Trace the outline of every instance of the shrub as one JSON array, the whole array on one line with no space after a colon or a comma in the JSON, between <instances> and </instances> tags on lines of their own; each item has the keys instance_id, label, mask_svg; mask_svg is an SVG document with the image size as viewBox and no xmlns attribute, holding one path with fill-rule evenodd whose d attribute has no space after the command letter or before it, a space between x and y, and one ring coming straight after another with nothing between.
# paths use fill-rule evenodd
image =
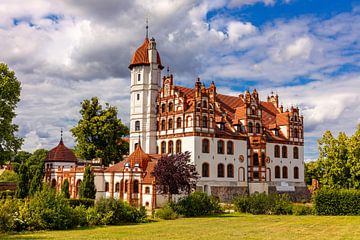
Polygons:
<instances>
[{"instance_id":1,"label":"shrub","mask_svg":"<svg viewBox=\"0 0 360 240\"><path fill-rule=\"evenodd\" d=\"M299 204L295 204L297 205L293 205L293 207L292 211L294 215L312 215L313 213L313 208L310 206L301 204L301 205Z\"/></svg>"},{"instance_id":2,"label":"shrub","mask_svg":"<svg viewBox=\"0 0 360 240\"><path fill-rule=\"evenodd\" d=\"M96 202L95 207L96 211L100 214L101 218L100 222L103 224L116 225L124 223L135 223L144 222L146 219L146 212L144 208L140 208L139 210L125 202L119 200L103 198Z\"/></svg>"},{"instance_id":3,"label":"shrub","mask_svg":"<svg viewBox=\"0 0 360 240\"><path fill-rule=\"evenodd\" d=\"M91 226L99 225L101 220L101 213L100 215L94 207L91 207L86 210L86 220L88 225Z\"/></svg>"},{"instance_id":4,"label":"shrub","mask_svg":"<svg viewBox=\"0 0 360 240\"><path fill-rule=\"evenodd\" d=\"M292 214L292 208L288 196L284 194L272 194L260 193L256 193L249 196L242 196L234 199L235 210L239 212L257 214Z\"/></svg>"},{"instance_id":5,"label":"shrub","mask_svg":"<svg viewBox=\"0 0 360 240\"><path fill-rule=\"evenodd\" d=\"M87 213L87 209L84 205L80 205L75 207L72 212L73 212L73 223L78 226L86 226L90 224L88 224Z\"/></svg>"},{"instance_id":6,"label":"shrub","mask_svg":"<svg viewBox=\"0 0 360 240\"><path fill-rule=\"evenodd\" d=\"M175 211L178 214L183 215L187 217L200 216L213 214L222 212L222 210L217 199L216 200L213 196L209 196L205 193L197 192L195 192L186 197L182 198L176 203L171 204L171 206Z\"/></svg>"},{"instance_id":7,"label":"shrub","mask_svg":"<svg viewBox=\"0 0 360 240\"><path fill-rule=\"evenodd\" d=\"M17 224L18 214L20 206L19 201L16 199L3 199L5 200L0 200L0 232L12 231L16 229L17 228Z\"/></svg>"},{"instance_id":8,"label":"shrub","mask_svg":"<svg viewBox=\"0 0 360 240\"><path fill-rule=\"evenodd\" d=\"M84 198L82 199L67 199L67 200L69 203L71 207L75 208L77 206L81 206L81 205L85 207L85 208L94 207L95 200L93 199Z\"/></svg>"},{"instance_id":9,"label":"shrub","mask_svg":"<svg viewBox=\"0 0 360 240\"><path fill-rule=\"evenodd\" d=\"M7 190L5 191L1 191L0 194L0 199L14 198L15 194L15 191Z\"/></svg>"},{"instance_id":10,"label":"shrub","mask_svg":"<svg viewBox=\"0 0 360 240\"><path fill-rule=\"evenodd\" d=\"M164 207L156 211L155 216L158 218L166 220L173 220L177 218L177 216L176 212L172 209L170 205L165 205Z\"/></svg>"},{"instance_id":11,"label":"shrub","mask_svg":"<svg viewBox=\"0 0 360 240\"><path fill-rule=\"evenodd\" d=\"M321 215L360 215L360 190L337 190L322 188L315 193L314 200L314 207L316 214Z\"/></svg>"}]
</instances>

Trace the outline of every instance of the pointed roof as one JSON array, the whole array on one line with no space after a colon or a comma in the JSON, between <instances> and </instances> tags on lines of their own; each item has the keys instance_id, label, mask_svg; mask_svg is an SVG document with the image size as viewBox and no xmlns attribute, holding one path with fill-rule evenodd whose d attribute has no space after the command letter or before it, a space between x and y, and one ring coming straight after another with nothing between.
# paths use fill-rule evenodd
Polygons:
<instances>
[{"instance_id":1,"label":"pointed roof","mask_svg":"<svg viewBox=\"0 0 360 240\"><path fill-rule=\"evenodd\" d=\"M74 153L68 148L64 145L63 141L62 137L58 145L54 148L49 151L45 160L45 161L68 162L77 162L77 159Z\"/></svg>"},{"instance_id":2,"label":"pointed roof","mask_svg":"<svg viewBox=\"0 0 360 240\"><path fill-rule=\"evenodd\" d=\"M144 40L143 44L136 50L133 56L130 64L129 67L131 70L134 66L143 65L148 65L150 64L149 60L148 51L150 42L148 38L146 37ZM158 64L160 69L163 69L163 65L162 67L160 56L158 50L157 53L157 64Z\"/></svg>"}]
</instances>

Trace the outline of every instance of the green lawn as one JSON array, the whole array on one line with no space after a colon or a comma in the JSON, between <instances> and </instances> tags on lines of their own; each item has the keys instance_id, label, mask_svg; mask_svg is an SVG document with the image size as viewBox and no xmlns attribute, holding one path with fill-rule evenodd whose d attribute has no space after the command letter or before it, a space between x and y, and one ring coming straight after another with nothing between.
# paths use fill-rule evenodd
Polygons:
<instances>
[{"instance_id":1,"label":"green lawn","mask_svg":"<svg viewBox=\"0 0 360 240\"><path fill-rule=\"evenodd\" d=\"M98 227L64 231L46 231L31 233L8 235L0 235L0 239L64 239L68 240L73 239L132 239L136 240L163 239L185 239L189 240L198 239L217 239L221 240L230 239L272 239L276 240L283 239L289 240L290 239L316 240L325 239L360 239L360 217L350 216L271 216L263 215L259 216L240 214L231 214L215 217L193 218L186 218L135 225Z\"/></svg>"}]
</instances>

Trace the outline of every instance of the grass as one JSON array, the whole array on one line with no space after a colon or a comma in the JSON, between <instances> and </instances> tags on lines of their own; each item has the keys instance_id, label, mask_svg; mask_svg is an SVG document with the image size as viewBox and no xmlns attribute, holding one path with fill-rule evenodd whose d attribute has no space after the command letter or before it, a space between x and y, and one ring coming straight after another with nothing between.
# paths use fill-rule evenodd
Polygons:
<instances>
[{"instance_id":1,"label":"grass","mask_svg":"<svg viewBox=\"0 0 360 240\"><path fill-rule=\"evenodd\" d=\"M184 218L167 221L163 220L156 222L135 225L117 226L91 227L65 231L46 231L16 234L0 235L0 239L64 239L68 240L75 239L110 239L147 240L154 239L158 240L165 239L207 239L221 240L234 239L266 239L273 240L287 239L285 240L296 239L316 240L325 239L360 239L360 217L352 216L284 216L266 215L228 214L219 216L196 218Z\"/></svg>"}]
</instances>

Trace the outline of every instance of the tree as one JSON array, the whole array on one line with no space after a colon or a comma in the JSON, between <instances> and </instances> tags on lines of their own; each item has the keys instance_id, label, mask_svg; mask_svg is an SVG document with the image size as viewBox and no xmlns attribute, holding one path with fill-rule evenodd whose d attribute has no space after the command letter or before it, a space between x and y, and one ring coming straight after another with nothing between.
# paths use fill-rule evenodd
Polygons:
<instances>
[{"instance_id":1,"label":"tree","mask_svg":"<svg viewBox=\"0 0 360 240\"><path fill-rule=\"evenodd\" d=\"M70 198L69 185L68 179L65 179L61 188L61 192L62 192L65 198Z\"/></svg>"},{"instance_id":2,"label":"tree","mask_svg":"<svg viewBox=\"0 0 360 240\"><path fill-rule=\"evenodd\" d=\"M173 155L163 155L158 161L151 175L155 177L155 183L157 191L163 194L169 194L169 200L171 201L171 196L174 194L187 193L188 195L195 186L199 176L194 165L190 163L190 155L189 151L184 153L180 153Z\"/></svg>"},{"instance_id":3,"label":"tree","mask_svg":"<svg viewBox=\"0 0 360 240\"><path fill-rule=\"evenodd\" d=\"M91 170L91 168L88 164L88 166L86 166L84 171L83 180L80 185L79 194L80 192L80 198L86 198L95 199L96 193L96 189L94 181L94 175Z\"/></svg>"},{"instance_id":4,"label":"tree","mask_svg":"<svg viewBox=\"0 0 360 240\"><path fill-rule=\"evenodd\" d=\"M359 124L357 129L353 136L349 139L348 144L348 165L351 178L352 186L353 188L360 189L360 124Z\"/></svg>"},{"instance_id":5,"label":"tree","mask_svg":"<svg viewBox=\"0 0 360 240\"><path fill-rule=\"evenodd\" d=\"M77 144L75 147L76 152L79 157L86 159L101 158L106 166L113 161L117 162L121 160L123 155L128 153L128 143L120 138L129 134L128 128L122 124L121 120L117 118L117 109L114 107L106 103L105 109L101 106L97 97L94 97L90 100L84 100L81 104L82 107L80 113L82 117L78 123L71 131Z\"/></svg>"},{"instance_id":6,"label":"tree","mask_svg":"<svg viewBox=\"0 0 360 240\"><path fill-rule=\"evenodd\" d=\"M20 149L23 141L21 138L15 136L15 134L18 130L18 126L12 123L14 117L16 116L15 111L16 106L20 99L21 84L17 79L15 75L14 71L9 70L8 66L4 63L0 63L0 165L4 164L6 161L10 161L16 151Z\"/></svg>"}]
</instances>

